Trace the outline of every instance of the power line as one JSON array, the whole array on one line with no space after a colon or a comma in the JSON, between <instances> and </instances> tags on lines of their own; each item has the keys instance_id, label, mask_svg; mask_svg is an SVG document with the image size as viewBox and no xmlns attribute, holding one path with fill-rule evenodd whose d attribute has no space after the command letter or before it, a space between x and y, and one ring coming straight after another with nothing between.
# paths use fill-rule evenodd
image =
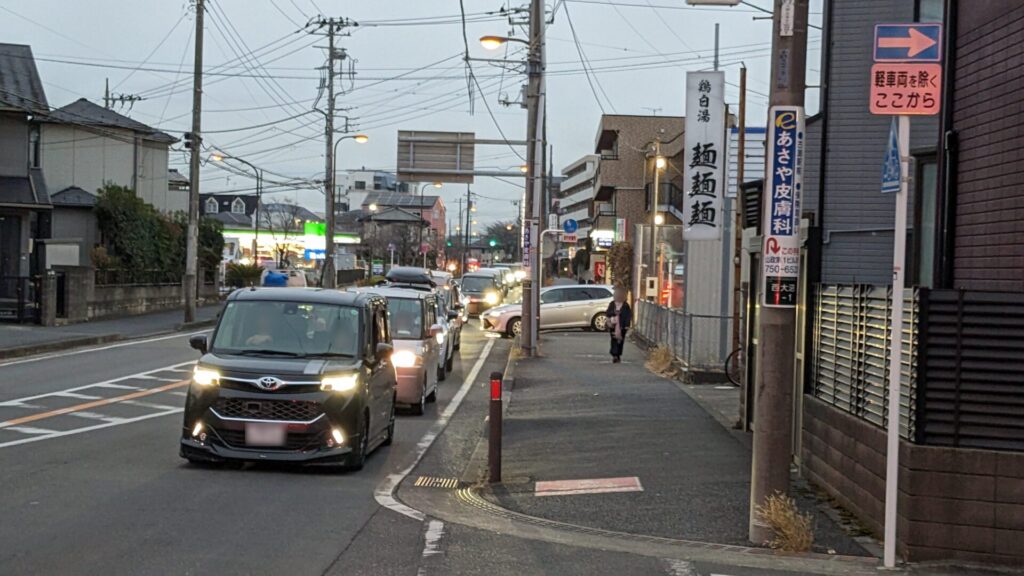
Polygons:
<instances>
[{"instance_id":1,"label":"power line","mask_svg":"<svg viewBox=\"0 0 1024 576\"><path fill-rule=\"evenodd\" d=\"M185 18L186 14L184 11L179 18L167 33L150 52L137 67L133 69L112 88L115 90L134 75L140 68L146 64L149 60L163 45L178 27Z\"/></svg>"},{"instance_id":2,"label":"power line","mask_svg":"<svg viewBox=\"0 0 1024 576\"><path fill-rule=\"evenodd\" d=\"M587 67L588 63L587 59L582 49L567 5L563 5L566 16L575 44L576 49L580 57L580 63L583 67L585 72L587 81L590 87L592 93L602 113L605 114L605 109L595 89L594 82L596 78L592 78L590 72ZM614 113L614 106L601 86L601 91L608 102Z\"/></svg>"}]
</instances>

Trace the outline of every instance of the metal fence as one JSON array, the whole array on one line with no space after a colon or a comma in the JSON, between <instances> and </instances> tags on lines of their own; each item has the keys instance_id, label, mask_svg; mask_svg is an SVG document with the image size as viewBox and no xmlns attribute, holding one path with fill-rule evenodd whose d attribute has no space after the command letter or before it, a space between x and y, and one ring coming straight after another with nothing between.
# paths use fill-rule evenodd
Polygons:
<instances>
[{"instance_id":1,"label":"metal fence","mask_svg":"<svg viewBox=\"0 0 1024 576\"><path fill-rule=\"evenodd\" d=\"M724 363L729 353L729 331L732 318L725 316L712 316L685 314L681 309L672 309L645 301L638 301L636 307L634 333L650 344L667 346L684 369L698 371L723 371Z\"/></svg>"},{"instance_id":2,"label":"metal fence","mask_svg":"<svg viewBox=\"0 0 1024 576\"><path fill-rule=\"evenodd\" d=\"M886 427L888 412L888 356L891 339L891 288L862 285L821 285L817 292L814 329L813 392L816 397L846 412L882 428ZM912 439L915 431L917 383L920 295L916 289L907 289L904 294L903 339L901 366L902 383L901 388L900 432L903 437Z\"/></svg>"},{"instance_id":3,"label":"metal fence","mask_svg":"<svg viewBox=\"0 0 1024 576\"><path fill-rule=\"evenodd\" d=\"M40 312L38 295L39 291L38 278L0 276L0 320L4 320L20 322L38 322Z\"/></svg>"}]
</instances>

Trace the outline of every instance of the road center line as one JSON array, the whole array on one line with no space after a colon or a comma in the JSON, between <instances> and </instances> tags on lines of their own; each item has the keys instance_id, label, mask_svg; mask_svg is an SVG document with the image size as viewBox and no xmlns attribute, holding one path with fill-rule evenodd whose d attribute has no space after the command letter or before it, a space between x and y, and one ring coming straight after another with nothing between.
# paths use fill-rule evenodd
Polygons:
<instances>
[{"instance_id":1,"label":"road center line","mask_svg":"<svg viewBox=\"0 0 1024 576\"><path fill-rule=\"evenodd\" d=\"M163 392L188 385L188 379L177 382L116 397L102 399L40 413L29 415L11 420L0 422L0 429L12 426L16 426L69 413L84 411L93 408L142 397ZM132 419L124 419L120 422L128 422ZM5 445L0 443L0 447Z\"/></svg>"},{"instance_id":2,"label":"road center line","mask_svg":"<svg viewBox=\"0 0 1024 576\"><path fill-rule=\"evenodd\" d=\"M389 474L377 487L374 494L376 500L380 505L405 516L423 522L426 518L423 513L399 502L394 496L394 492L397 487L413 470L436 439L445 428L448 422L472 387L476 380L494 345L495 340L488 340L483 349L480 356L460 388L439 417L417 444L415 455L411 463L398 473Z\"/></svg>"}]
</instances>

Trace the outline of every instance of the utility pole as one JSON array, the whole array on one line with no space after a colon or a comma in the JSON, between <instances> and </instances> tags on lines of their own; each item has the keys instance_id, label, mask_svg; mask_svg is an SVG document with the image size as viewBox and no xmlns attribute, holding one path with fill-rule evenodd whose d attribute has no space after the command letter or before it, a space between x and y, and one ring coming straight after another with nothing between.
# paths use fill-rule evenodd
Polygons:
<instances>
[{"instance_id":1,"label":"utility pole","mask_svg":"<svg viewBox=\"0 0 1024 576\"><path fill-rule=\"evenodd\" d=\"M754 422L749 537L753 543L761 543L771 538L771 529L757 516L756 507L764 504L767 497L777 492L787 493L789 488L792 445L792 419L794 386L795 324L795 307L778 307L760 306L757 370L754 391ZM772 70L769 106L804 106L805 98L809 0L775 0L773 16ZM764 281L757 287L760 294L764 289ZM771 190L765 189L765 195L770 198ZM769 174L765 184L773 180ZM768 231L765 225L762 234Z\"/></svg>"},{"instance_id":2,"label":"utility pole","mask_svg":"<svg viewBox=\"0 0 1024 576\"><path fill-rule=\"evenodd\" d=\"M190 182L186 250L186 266L184 282L184 322L195 322L197 290L199 197L200 189L200 159L202 151L201 122L203 55L204 0L194 0L196 15L195 29L192 125L191 131L192 143L190 158Z\"/></svg>"},{"instance_id":3,"label":"utility pole","mask_svg":"<svg viewBox=\"0 0 1024 576\"><path fill-rule=\"evenodd\" d=\"M529 252L525 255L529 265L529 274L523 283L522 330L519 343L526 357L537 354L537 321L539 317L540 262L542 219L543 158L544 80L543 76L544 62L544 41L543 32L545 23L544 0L531 0L529 23L529 49L527 61L528 82L527 91L527 173L525 191L525 209L528 219L524 224L530 232Z\"/></svg>"},{"instance_id":4,"label":"utility pole","mask_svg":"<svg viewBox=\"0 0 1024 576\"><path fill-rule=\"evenodd\" d=\"M740 333L741 279L742 225L741 208L744 204L741 196L743 184L745 182L746 92L747 69L743 64L740 69L739 90L739 118L737 155L736 195L734 201L734 274L732 328L732 350L738 350L741 344ZM734 358L734 368L739 365L739 359L737 354ZM747 418L743 416L744 430L746 427ZM741 414L745 413L745 408L741 405ZM740 403L745 405L745 401Z\"/></svg>"},{"instance_id":5,"label":"utility pole","mask_svg":"<svg viewBox=\"0 0 1024 576\"><path fill-rule=\"evenodd\" d=\"M466 274L466 264L470 247L470 242L471 236L470 234L472 218L472 209L473 205L471 197L471 189L469 184L467 184L466 201L465 221L463 233L464 233L463 246L463 274Z\"/></svg>"},{"instance_id":6,"label":"utility pole","mask_svg":"<svg viewBox=\"0 0 1024 576\"><path fill-rule=\"evenodd\" d=\"M322 287L332 289L336 287L337 279L335 268L335 251L334 236L336 219L335 206L334 143L335 88L334 82L336 74L335 61L344 60L347 56L343 50L338 54L335 47L335 36L351 23L347 18L320 18L314 23L316 31L327 34L328 42L325 80L327 91L327 110L322 112L325 116L325 170L324 185L326 218L325 235L325 251Z\"/></svg>"}]
</instances>

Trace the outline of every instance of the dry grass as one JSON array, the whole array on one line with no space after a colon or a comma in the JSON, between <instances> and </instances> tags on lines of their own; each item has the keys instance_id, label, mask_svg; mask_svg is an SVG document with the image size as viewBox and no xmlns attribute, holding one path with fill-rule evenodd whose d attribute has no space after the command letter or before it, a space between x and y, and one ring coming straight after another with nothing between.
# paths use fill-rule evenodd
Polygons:
<instances>
[{"instance_id":1,"label":"dry grass","mask_svg":"<svg viewBox=\"0 0 1024 576\"><path fill-rule=\"evenodd\" d=\"M651 349L648 355L646 366L649 370L659 375L668 376L674 375L674 370L673 366L674 358L672 353L667 346L660 345L655 348Z\"/></svg>"},{"instance_id":2,"label":"dry grass","mask_svg":"<svg viewBox=\"0 0 1024 576\"><path fill-rule=\"evenodd\" d=\"M812 516L808 514L802 514L793 499L779 492L766 498L765 504L756 508L757 513L763 521L771 527L775 535L774 539L766 543L773 549L789 552L805 552L810 550L814 540L814 534L812 528Z\"/></svg>"}]
</instances>

